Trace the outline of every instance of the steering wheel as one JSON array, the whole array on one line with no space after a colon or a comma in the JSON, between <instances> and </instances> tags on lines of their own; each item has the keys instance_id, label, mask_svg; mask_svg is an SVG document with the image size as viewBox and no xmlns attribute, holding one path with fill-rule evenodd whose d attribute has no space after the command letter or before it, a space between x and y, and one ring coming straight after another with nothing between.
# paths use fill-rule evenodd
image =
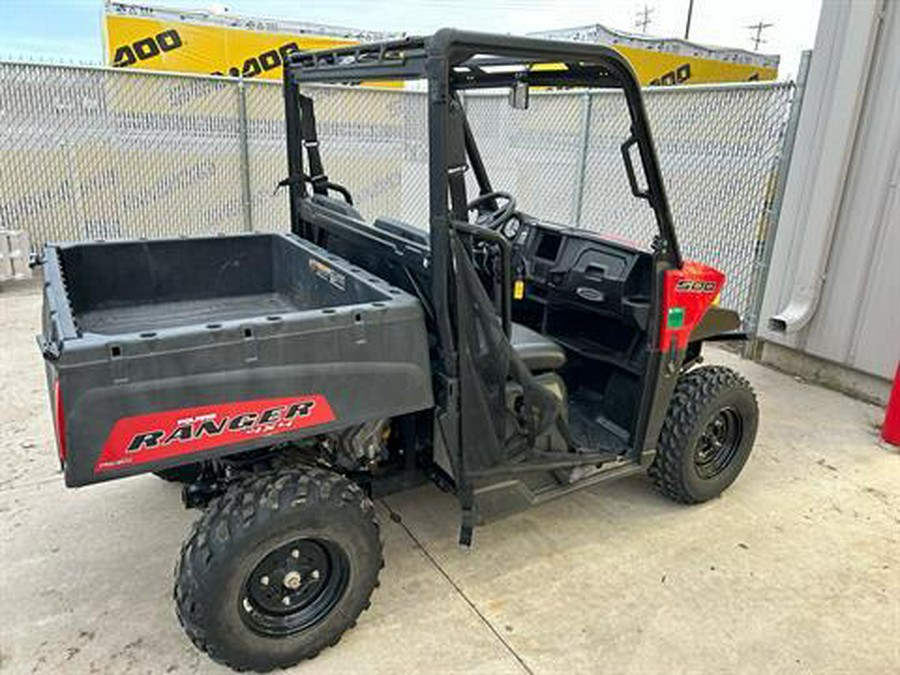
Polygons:
<instances>
[{"instance_id":1,"label":"steering wheel","mask_svg":"<svg viewBox=\"0 0 900 675\"><path fill-rule=\"evenodd\" d=\"M497 230L516 213L516 201L509 192L499 191L494 191L480 195L468 203L467 207L468 211L479 211L475 222L478 226L488 229ZM493 203L495 207L491 210L487 211L483 208ZM497 207L496 200L502 200L502 204Z\"/></svg>"}]
</instances>

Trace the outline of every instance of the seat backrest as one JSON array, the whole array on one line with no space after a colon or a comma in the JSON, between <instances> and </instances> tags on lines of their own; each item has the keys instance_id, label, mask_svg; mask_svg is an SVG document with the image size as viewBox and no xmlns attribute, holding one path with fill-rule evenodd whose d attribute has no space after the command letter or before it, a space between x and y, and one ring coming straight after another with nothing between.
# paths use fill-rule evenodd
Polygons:
<instances>
[{"instance_id":1,"label":"seat backrest","mask_svg":"<svg viewBox=\"0 0 900 675\"><path fill-rule=\"evenodd\" d=\"M364 222L363 218L359 211L349 204L344 201L325 195L315 193L311 195L311 200L318 205L324 207L348 217Z\"/></svg>"},{"instance_id":2,"label":"seat backrest","mask_svg":"<svg viewBox=\"0 0 900 675\"><path fill-rule=\"evenodd\" d=\"M386 232L396 235L423 246L429 246L430 242L427 232L416 228L409 224L394 218L383 216L379 216L373 223L374 227Z\"/></svg>"},{"instance_id":3,"label":"seat backrest","mask_svg":"<svg viewBox=\"0 0 900 675\"><path fill-rule=\"evenodd\" d=\"M318 227L321 238L317 242L328 250L390 283L420 298L426 305L430 306L431 272L428 237L403 222L397 229L367 223L355 208L343 202L320 195L314 195L309 199L313 207L304 211L303 217L309 224Z\"/></svg>"}]
</instances>

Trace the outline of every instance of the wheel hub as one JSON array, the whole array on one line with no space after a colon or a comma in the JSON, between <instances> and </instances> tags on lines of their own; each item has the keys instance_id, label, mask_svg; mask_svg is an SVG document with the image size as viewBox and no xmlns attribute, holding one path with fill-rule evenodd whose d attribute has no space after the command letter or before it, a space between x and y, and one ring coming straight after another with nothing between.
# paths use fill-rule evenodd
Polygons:
<instances>
[{"instance_id":1,"label":"wheel hub","mask_svg":"<svg viewBox=\"0 0 900 675\"><path fill-rule=\"evenodd\" d=\"M705 479L710 479L718 475L728 467L737 452L743 437L743 421L738 411L734 408L729 406L718 411L710 420L699 438L695 454L695 464L699 477Z\"/></svg>"},{"instance_id":2,"label":"wheel hub","mask_svg":"<svg viewBox=\"0 0 900 675\"><path fill-rule=\"evenodd\" d=\"M241 616L248 627L260 634L273 637L282 637L302 631L323 620L341 598L349 582L349 562L345 553L333 542L317 539L298 539L275 549L261 560L247 577L241 602Z\"/></svg>"}]
</instances>

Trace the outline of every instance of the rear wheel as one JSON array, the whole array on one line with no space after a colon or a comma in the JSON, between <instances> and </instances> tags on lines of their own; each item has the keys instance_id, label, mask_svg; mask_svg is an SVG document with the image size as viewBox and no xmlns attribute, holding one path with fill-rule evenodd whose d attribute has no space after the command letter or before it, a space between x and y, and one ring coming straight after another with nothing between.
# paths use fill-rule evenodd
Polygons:
<instances>
[{"instance_id":1,"label":"rear wheel","mask_svg":"<svg viewBox=\"0 0 900 675\"><path fill-rule=\"evenodd\" d=\"M735 480L749 457L755 439L758 422L758 409L755 396L749 384L741 375L725 367L711 366L691 370L679 378L662 429L655 459L649 470L649 475L659 491L675 501L686 503L699 503L717 496Z\"/></svg>"},{"instance_id":2,"label":"rear wheel","mask_svg":"<svg viewBox=\"0 0 900 675\"><path fill-rule=\"evenodd\" d=\"M175 597L177 615L192 642L215 660L237 670L269 671L277 667L288 667L336 643L367 606L382 566L382 550L372 503L357 485L338 474L318 469L272 471L246 480L212 503L185 542L176 572Z\"/></svg>"}]
</instances>

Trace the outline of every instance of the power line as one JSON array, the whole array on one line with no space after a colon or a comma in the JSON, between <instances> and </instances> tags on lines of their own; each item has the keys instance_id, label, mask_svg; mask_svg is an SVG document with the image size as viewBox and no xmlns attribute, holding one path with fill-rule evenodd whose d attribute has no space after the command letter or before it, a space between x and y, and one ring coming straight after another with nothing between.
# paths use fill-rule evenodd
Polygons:
<instances>
[{"instance_id":1,"label":"power line","mask_svg":"<svg viewBox=\"0 0 900 675\"><path fill-rule=\"evenodd\" d=\"M759 44L764 43L768 42L761 37L762 31L775 25L774 23L765 23L761 21L756 24L746 26L746 28L755 31L755 35L749 39L754 42L754 51L759 51Z\"/></svg>"},{"instance_id":2,"label":"power line","mask_svg":"<svg viewBox=\"0 0 900 675\"><path fill-rule=\"evenodd\" d=\"M645 3L643 10L637 12L635 24L635 28L639 29L643 34L647 34L647 28L652 21L650 15L656 10L648 7Z\"/></svg>"}]
</instances>

